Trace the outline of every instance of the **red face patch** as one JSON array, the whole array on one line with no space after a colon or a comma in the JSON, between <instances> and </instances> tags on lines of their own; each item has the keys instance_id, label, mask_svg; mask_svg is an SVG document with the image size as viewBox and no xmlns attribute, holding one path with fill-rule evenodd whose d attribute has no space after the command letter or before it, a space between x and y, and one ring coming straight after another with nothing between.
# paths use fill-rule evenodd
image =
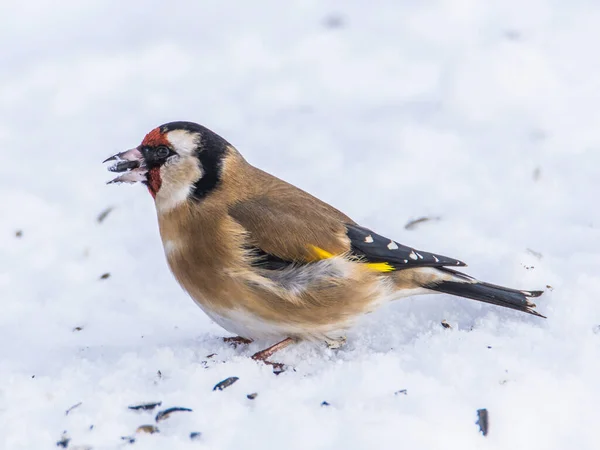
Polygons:
<instances>
[{"instance_id":1,"label":"red face patch","mask_svg":"<svg viewBox=\"0 0 600 450\"><path fill-rule=\"evenodd\" d=\"M162 145L169 146L169 143L165 135L166 134L161 133L160 128L155 128L147 134L143 140L141 145L143 146L156 147Z\"/></svg>"},{"instance_id":2,"label":"red face patch","mask_svg":"<svg viewBox=\"0 0 600 450\"><path fill-rule=\"evenodd\" d=\"M162 145L167 146L170 144L165 135L160 130L160 128L155 128L146 135L143 140L141 146L146 147L157 147ZM147 174L147 187L154 199L162 184L162 180L160 174L160 167L156 167L149 170Z\"/></svg>"},{"instance_id":3,"label":"red face patch","mask_svg":"<svg viewBox=\"0 0 600 450\"><path fill-rule=\"evenodd\" d=\"M147 174L147 186L149 191L153 198L156 198L156 195L160 188L162 184L162 180L160 174L160 167L156 167L149 170Z\"/></svg>"}]
</instances>

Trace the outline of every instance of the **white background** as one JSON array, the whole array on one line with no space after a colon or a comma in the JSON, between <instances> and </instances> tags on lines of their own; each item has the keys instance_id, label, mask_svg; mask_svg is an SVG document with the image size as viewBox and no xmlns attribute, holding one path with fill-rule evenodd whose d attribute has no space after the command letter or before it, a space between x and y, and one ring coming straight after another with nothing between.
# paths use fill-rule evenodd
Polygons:
<instances>
[{"instance_id":1,"label":"white background","mask_svg":"<svg viewBox=\"0 0 600 450\"><path fill-rule=\"evenodd\" d=\"M159 424L160 434L139 436L134 448L435 449L597 449L600 387L600 211L598 196L600 165L600 6L594 1L527 0L327 1L206 1L198 2L1 0L0 11L0 449L52 449L66 430L71 444L105 450L127 445L120 437L134 435L138 425L153 423L153 414L128 411L127 405L153 400L194 409ZM362 224L406 244L467 261L469 274L496 283L530 290L553 286L537 303L547 320L444 295L404 299L368 316L348 337L348 345L336 352L302 343L277 357L294 368L279 376L247 358L270 341L232 350L219 340L226 334L196 307L169 274L160 243L152 199L142 186L104 186L110 175L100 161L117 152L137 145L151 128L174 119L196 121L226 137L253 163L330 202ZM475 423L477 408L489 409L490 433L484 438ZM403 225L423 215L442 218L407 232ZM213 385L232 375L240 381L222 392L212 392ZM107 207L115 208L100 225L95 218ZM198 442L188 439L193 430L204 433ZM82 401L68 416L64 410ZM439 326L445 318L454 329Z\"/></svg>"}]
</instances>

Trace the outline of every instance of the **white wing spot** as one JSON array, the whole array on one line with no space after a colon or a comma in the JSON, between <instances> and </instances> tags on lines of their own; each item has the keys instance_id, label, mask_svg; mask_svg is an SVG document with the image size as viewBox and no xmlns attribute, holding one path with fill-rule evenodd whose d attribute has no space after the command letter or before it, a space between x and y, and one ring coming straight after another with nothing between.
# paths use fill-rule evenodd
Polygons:
<instances>
[{"instance_id":1,"label":"white wing spot","mask_svg":"<svg viewBox=\"0 0 600 450\"><path fill-rule=\"evenodd\" d=\"M418 258L423 259L423 256L417 252L416 251L416 256L417 254Z\"/></svg>"},{"instance_id":2,"label":"white wing spot","mask_svg":"<svg viewBox=\"0 0 600 450\"><path fill-rule=\"evenodd\" d=\"M364 240L367 243L373 243L374 241L373 237L371 236L373 235L369 235L365 237Z\"/></svg>"},{"instance_id":3,"label":"white wing spot","mask_svg":"<svg viewBox=\"0 0 600 450\"><path fill-rule=\"evenodd\" d=\"M435 255L432 255L434 260L435 260L436 263L440 261L439 260Z\"/></svg>"},{"instance_id":4,"label":"white wing spot","mask_svg":"<svg viewBox=\"0 0 600 450\"><path fill-rule=\"evenodd\" d=\"M457 261L456 265L460 265L461 264L460 261Z\"/></svg>"},{"instance_id":5,"label":"white wing spot","mask_svg":"<svg viewBox=\"0 0 600 450\"><path fill-rule=\"evenodd\" d=\"M410 255L409 253L409 258L413 260L417 260L418 258L414 251L411 251Z\"/></svg>"},{"instance_id":6,"label":"white wing spot","mask_svg":"<svg viewBox=\"0 0 600 450\"><path fill-rule=\"evenodd\" d=\"M389 241L391 242L387 245L388 249L393 250L395 250L399 248L397 244L393 241Z\"/></svg>"},{"instance_id":7,"label":"white wing spot","mask_svg":"<svg viewBox=\"0 0 600 450\"><path fill-rule=\"evenodd\" d=\"M408 260L404 260L404 263L408 263Z\"/></svg>"}]
</instances>

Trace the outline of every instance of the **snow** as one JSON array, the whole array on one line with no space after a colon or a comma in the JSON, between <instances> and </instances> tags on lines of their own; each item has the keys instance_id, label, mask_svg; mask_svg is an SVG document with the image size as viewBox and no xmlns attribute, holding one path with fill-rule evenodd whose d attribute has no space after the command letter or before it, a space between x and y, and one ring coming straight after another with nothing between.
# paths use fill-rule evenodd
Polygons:
<instances>
[{"instance_id":1,"label":"snow","mask_svg":"<svg viewBox=\"0 0 600 450\"><path fill-rule=\"evenodd\" d=\"M594 44L600 41L600 5L592 1L502 0L357 1L147 2L29 0L3 3L0 19L0 196L4 213L0 219L0 449L52 449L66 430L70 448L110 449L130 446L121 436L136 436L133 449L239 448L580 449L598 449L598 404L600 400L600 210L597 197L600 168L600 63ZM389 304L363 320L339 351L301 343L276 357L293 368L278 376L247 357L271 342L233 348L219 340L226 333L206 317L177 285L166 267L151 197L141 186L105 186L110 176L101 160L138 144L149 129L171 120L191 120L209 127L236 145L248 160L328 201L364 225L403 244L467 261L469 274L491 282L524 289L547 289L537 303L546 320L443 295L416 297ZM490 430L485 438L475 424L480 407L489 410ZM154 424L157 410L176 406L191 409ZM163 404L152 412L133 412L126 406L159 400ZM421 217L441 217L405 231L404 224ZM222 391L211 390L219 382L234 375L240 379ZM137 427L156 424L159 434L135 434ZM108 208L113 208L100 224L96 217Z\"/></svg>"}]
</instances>

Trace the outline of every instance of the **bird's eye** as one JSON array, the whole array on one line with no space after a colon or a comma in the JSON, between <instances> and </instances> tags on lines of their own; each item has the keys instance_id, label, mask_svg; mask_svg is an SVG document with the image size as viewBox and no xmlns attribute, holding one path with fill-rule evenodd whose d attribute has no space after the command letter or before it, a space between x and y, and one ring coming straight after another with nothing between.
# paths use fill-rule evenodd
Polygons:
<instances>
[{"instance_id":1,"label":"bird's eye","mask_svg":"<svg viewBox=\"0 0 600 450\"><path fill-rule=\"evenodd\" d=\"M156 158L160 159L164 159L168 157L169 156L171 152L169 148L165 146L160 146L156 148L155 152Z\"/></svg>"}]
</instances>

